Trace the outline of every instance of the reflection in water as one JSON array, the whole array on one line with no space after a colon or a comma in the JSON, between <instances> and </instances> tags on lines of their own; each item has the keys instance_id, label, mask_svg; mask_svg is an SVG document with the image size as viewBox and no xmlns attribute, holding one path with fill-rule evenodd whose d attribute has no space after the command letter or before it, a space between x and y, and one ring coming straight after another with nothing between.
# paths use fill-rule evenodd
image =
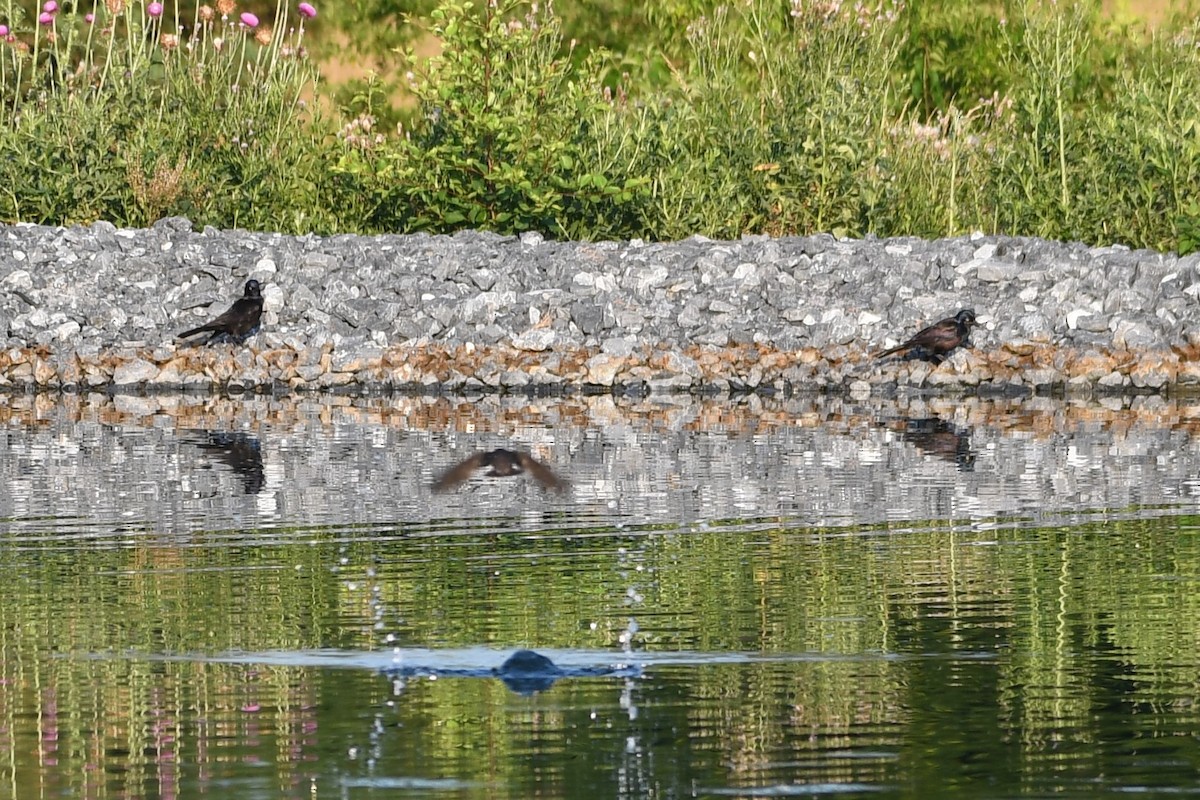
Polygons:
<instances>
[{"instance_id":1,"label":"reflection in water","mask_svg":"<svg viewBox=\"0 0 1200 800\"><path fill-rule=\"evenodd\" d=\"M1200 402L1146 398L1111 403L903 399L888 401L573 397L567 399L64 397L11 397L0 418L0 796L341 796L351 787L443 787L470 797L645 797L874 791L920 797L1163 795L1195 784L1200 674ZM508 441L524 441L545 465L570 464L571 494L551 495L528 480L480 480L467 492L434 495L432 485L454 456ZM381 677L379 667L286 659L300 652L371 655L384 662L419 649L436 653L435 670ZM631 653L646 673L621 680L569 680L580 653ZM499 684L501 654L527 648L530 669L513 669L520 697ZM484 649L494 661L453 664L445 654ZM209 431L254 430L245 440ZM235 665L212 656L249 653ZM196 469L201 454L219 468Z\"/></svg>"},{"instance_id":2,"label":"reflection in water","mask_svg":"<svg viewBox=\"0 0 1200 800\"><path fill-rule=\"evenodd\" d=\"M1028 401L967 399L852 402L838 398L692 400L672 397L628 402L608 396L559 399L321 398L64 397L57 405L37 395L0 408L10 436L0 444L0 515L20 524L49 513L78 519L82 525L114 522L182 533L259 525L437 525L440 530L458 519L460 531L538 530L563 524L565 512L585 525L693 526L729 520L776 520L785 525L859 525L951 518L984 528L1009 517L1060 522L1160 506L1187 507L1200 497L1199 404L1140 397L1114 405L1034 399ZM430 496L456 452L484 451L518 440L544 465L570 464L571 493L537 493L535 480L479 479L469 491ZM197 470L187 450L210 442L199 430L253 430L258 440L213 442L232 469ZM259 489L251 505L241 495ZM267 486L259 485L259 458Z\"/></svg>"},{"instance_id":3,"label":"reflection in water","mask_svg":"<svg viewBox=\"0 0 1200 800\"><path fill-rule=\"evenodd\" d=\"M245 494L256 494L261 492L266 482L260 441L255 435L241 432L208 431L200 430L183 432L180 437L182 441L195 445L206 451L210 460L224 465L232 469L240 479Z\"/></svg>"},{"instance_id":4,"label":"reflection in water","mask_svg":"<svg viewBox=\"0 0 1200 800\"><path fill-rule=\"evenodd\" d=\"M883 420L884 426L900 434L902 439L918 448L922 452L955 464L960 471L972 471L977 457L971 447L971 432L969 428L962 428L939 417L925 417Z\"/></svg>"},{"instance_id":5,"label":"reflection in water","mask_svg":"<svg viewBox=\"0 0 1200 800\"><path fill-rule=\"evenodd\" d=\"M480 469L489 468L488 472L484 473L486 477L510 477L527 473L545 488L561 492L568 488L568 483L557 475L548 467L539 462L526 452L500 448L489 451L476 453L444 472L432 485L435 492L450 490L464 482Z\"/></svg>"}]
</instances>

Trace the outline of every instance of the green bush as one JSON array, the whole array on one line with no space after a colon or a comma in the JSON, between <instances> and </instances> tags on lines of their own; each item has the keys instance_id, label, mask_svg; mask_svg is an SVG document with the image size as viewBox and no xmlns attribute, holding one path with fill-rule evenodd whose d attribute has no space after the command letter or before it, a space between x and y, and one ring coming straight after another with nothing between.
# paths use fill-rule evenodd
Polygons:
<instances>
[{"instance_id":1,"label":"green bush","mask_svg":"<svg viewBox=\"0 0 1200 800\"><path fill-rule=\"evenodd\" d=\"M347 148L335 170L364 209L367 227L389 230L449 231L465 226L506 232L540 230L558 236L582 238L625 233L626 223L621 208L645 194L645 180L615 178L584 157L585 137L593 118L606 113L596 58L577 71L560 51L561 37L556 17L544 11L515 15L524 3L491 3L478 15L466 1L450 0L433 12L433 31L443 43L443 52L423 67L410 52L412 90L421 112L412 128L393 138L372 130L374 119L368 115L351 122L341 136Z\"/></svg>"},{"instance_id":2,"label":"green bush","mask_svg":"<svg viewBox=\"0 0 1200 800\"><path fill-rule=\"evenodd\" d=\"M1012 5L990 24L963 4L871 7L828 0L744 0L718 9L705 0L684 0L643 10L648 19L670 20L709 8L684 31L663 31L658 51L640 37L619 55L565 41L563 22L546 8L515 0L441 0L424 27L443 47L436 58L399 57L415 106L400 126L375 119L392 98L387 81L367 82L332 124L306 100L315 84L297 12L280 6L272 23L252 30L197 9L179 34L179 7L153 17L145 1L106 0L93 25L77 14L57 13L43 26L11 0L0 0L0 23L9 29L0 51L0 219L55 223L108 219L120 225L143 225L167 214L184 214L198 223L303 232L450 231L467 227L510 233L531 230L574 239L732 237L753 232L940 236L975 230L1191 251L1200 241L1199 47L1195 26L1177 26L1153 38L1107 23L1090 3ZM945 74L913 76L914 52L933 64L932 42L940 48ZM953 31L913 49L914 32ZM957 69L946 60L964 47L976 58Z\"/></svg>"},{"instance_id":3,"label":"green bush","mask_svg":"<svg viewBox=\"0 0 1200 800\"><path fill-rule=\"evenodd\" d=\"M0 53L0 185L0 219L55 223L85 223L104 218L119 225L144 226L165 215L187 215L199 224L301 231L338 227L320 199L322 150L332 147L301 99L311 89L315 73L303 57L304 23L281 5L274 20L248 27L234 11L223 18L207 5L196 10L186 35L179 33L179 9L151 3L111 0L97 6L93 20L80 13L56 13L47 26L25 18L10 0L2 15L14 38Z\"/></svg>"}]
</instances>

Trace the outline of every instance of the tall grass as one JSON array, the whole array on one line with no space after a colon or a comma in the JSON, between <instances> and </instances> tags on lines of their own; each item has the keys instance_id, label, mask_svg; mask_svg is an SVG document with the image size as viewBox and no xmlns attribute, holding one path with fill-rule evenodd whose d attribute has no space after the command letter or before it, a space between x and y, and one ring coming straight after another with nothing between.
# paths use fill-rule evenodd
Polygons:
<instances>
[{"instance_id":1,"label":"tall grass","mask_svg":"<svg viewBox=\"0 0 1200 800\"><path fill-rule=\"evenodd\" d=\"M383 127L377 120L378 94L369 85L333 125L303 103L315 80L296 9L280 5L272 24L247 27L233 7L180 20L174 7L154 16L145 1L108 0L93 22L58 12L44 26L9 0L0 0L0 21L11 30L0 49L0 219L66 223L100 218L138 226L166 214L185 214L198 223L295 231L451 231L465 226L508 232L536 229L556 237L673 239L696 234L725 238L753 232L940 236L975 230L1191 251L1200 243L1199 34L1193 26L1149 36L1107 26L1091 4L1066 2L1017 6L1013 19L996 20L998 62L988 79L1003 84L987 98L958 97L932 112L909 100L912 12L896 1L873 6L826 0L742 0L692 20L679 56L677 33L655 58L670 79L649 81L629 56L596 50L582 57L551 9L515 0L443 0L427 22L443 49L434 59L401 58L416 108L403 125Z\"/></svg>"},{"instance_id":2,"label":"tall grass","mask_svg":"<svg viewBox=\"0 0 1200 800\"><path fill-rule=\"evenodd\" d=\"M106 0L91 14L40 11L43 24L8 0L0 9L11 38L0 50L0 160L0 219L60 223L107 219L121 225L145 225L166 214L185 214L201 224L303 230L338 227L320 202L322 135L303 98L314 84L315 70L305 59L304 16L281 4L272 19L262 21L225 0L214 7L201 4L184 20L179 6L141 0Z\"/></svg>"}]
</instances>

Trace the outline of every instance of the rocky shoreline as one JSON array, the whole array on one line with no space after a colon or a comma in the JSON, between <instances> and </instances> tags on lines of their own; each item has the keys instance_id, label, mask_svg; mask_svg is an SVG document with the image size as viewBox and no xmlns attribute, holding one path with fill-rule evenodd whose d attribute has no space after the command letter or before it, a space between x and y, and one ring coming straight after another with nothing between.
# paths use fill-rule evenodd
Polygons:
<instances>
[{"instance_id":1,"label":"rocky shoreline","mask_svg":"<svg viewBox=\"0 0 1200 800\"><path fill-rule=\"evenodd\" d=\"M976 236L947 239L838 240L828 236L713 241L697 238L665 244L552 242L532 233L513 238L472 232L448 236L302 236L208 229L195 233L189 221L172 217L144 230L119 230L104 222L87 227L0 226L0 390L226 391L612 392L633 394L719 391L888 393L913 391L1018 394L1049 391L1071 393L1171 392L1200 386L1200 258L1023 238ZM175 334L226 309L251 276L264 284L264 329L245 346L194 347L175 340ZM980 318L969 348L959 348L941 365L872 355L965 306Z\"/></svg>"}]
</instances>

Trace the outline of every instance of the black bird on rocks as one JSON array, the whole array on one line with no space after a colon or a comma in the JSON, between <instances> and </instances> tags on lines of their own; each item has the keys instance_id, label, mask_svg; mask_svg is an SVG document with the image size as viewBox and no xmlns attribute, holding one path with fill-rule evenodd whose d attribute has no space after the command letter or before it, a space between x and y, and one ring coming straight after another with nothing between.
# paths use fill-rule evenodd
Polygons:
<instances>
[{"instance_id":1,"label":"black bird on rocks","mask_svg":"<svg viewBox=\"0 0 1200 800\"><path fill-rule=\"evenodd\" d=\"M203 325L179 334L178 338L187 338L200 333L212 332L204 344L214 344L229 343L242 344L260 330L264 302L262 296L260 283L253 278L246 282L243 297L239 299L225 312L213 320Z\"/></svg>"},{"instance_id":2,"label":"black bird on rocks","mask_svg":"<svg viewBox=\"0 0 1200 800\"><path fill-rule=\"evenodd\" d=\"M945 319L923 329L901 345L878 353L875 357L880 358L899 353L910 354L918 358L939 364L947 357L948 353L965 342L969 335L971 327L976 324L976 315L972 309L962 309L954 317Z\"/></svg>"},{"instance_id":3,"label":"black bird on rocks","mask_svg":"<svg viewBox=\"0 0 1200 800\"><path fill-rule=\"evenodd\" d=\"M568 483L557 475L548 467L535 460L532 456L525 452L499 448L494 450L476 453L443 473L433 484L434 492L440 492L453 488L467 479L477 470L483 468L491 468L485 475L489 477L509 477L527 472L545 488L561 492L568 488Z\"/></svg>"}]
</instances>

